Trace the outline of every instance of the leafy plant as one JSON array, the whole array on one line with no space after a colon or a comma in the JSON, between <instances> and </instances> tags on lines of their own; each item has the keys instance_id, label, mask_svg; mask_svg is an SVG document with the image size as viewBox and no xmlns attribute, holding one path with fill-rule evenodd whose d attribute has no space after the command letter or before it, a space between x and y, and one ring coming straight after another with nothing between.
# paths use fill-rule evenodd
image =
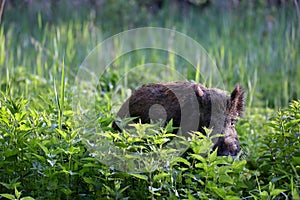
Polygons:
<instances>
[{"instance_id":1,"label":"leafy plant","mask_svg":"<svg viewBox=\"0 0 300 200\"><path fill-rule=\"evenodd\" d=\"M269 190L273 192L274 186L282 188L281 192L283 196L287 196L291 198L297 198L297 190L299 194L300 184L299 186L300 159L300 148L299 150L300 142L300 101L293 101L290 105L288 109L278 111L278 113L267 125L272 128L270 132L262 136L260 142L263 144L260 149L261 154L258 160L257 159L260 173L261 180L266 184L269 180ZM274 191L280 191L279 189Z\"/></svg>"},{"instance_id":2,"label":"leafy plant","mask_svg":"<svg viewBox=\"0 0 300 200\"><path fill-rule=\"evenodd\" d=\"M0 196L1 196L8 199L13 200L34 200L34 198L28 196L26 197L21 197L21 192L19 192L15 187L15 193L14 195L10 194L0 194Z\"/></svg>"}]
</instances>

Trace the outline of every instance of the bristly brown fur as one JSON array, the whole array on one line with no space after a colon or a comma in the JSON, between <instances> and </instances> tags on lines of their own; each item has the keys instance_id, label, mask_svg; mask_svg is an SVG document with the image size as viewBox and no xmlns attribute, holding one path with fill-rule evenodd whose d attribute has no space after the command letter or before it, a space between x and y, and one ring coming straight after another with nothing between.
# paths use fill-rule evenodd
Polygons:
<instances>
[{"instance_id":1,"label":"bristly brown fur","mask_svg":"<svg viewBox=\"0 0 300 200\"><path fill-rule=\"evenodd\" d=\"M135 91L119 110L117 116L121 118L134 117L133 123L141 122L142 123L150 123L161 119L165 126L171 120L173 120L174 133L181 133L189 137L190 131L198 131L205 134L205 129L202 127L212 128L212 134L222 134L223 136L214 139L214 148L218 148L218 155L228 155L235 156L240 150L238 135L234 127L236 120L242 113L245 102L243 89L238 83L230 96L226 91L218 89L207 88L198 83L184 82L170 82L166 83L160 83L144 85ZM112 127L118 131L122 129L114 122Z\"/></svg>"}]
</instances>

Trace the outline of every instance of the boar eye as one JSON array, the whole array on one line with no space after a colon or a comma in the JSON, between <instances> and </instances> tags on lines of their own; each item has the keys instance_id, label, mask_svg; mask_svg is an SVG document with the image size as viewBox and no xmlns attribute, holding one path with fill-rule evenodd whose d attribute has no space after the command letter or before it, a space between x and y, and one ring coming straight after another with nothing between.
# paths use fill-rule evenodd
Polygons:
<instances>
[{"instance_id":1,"label":"boar eye","mask_svg":"<svg viewBox=\"0 0 300 200\"><path fill-rule=\"evenodd\" d=\"M231 119L230 124L233 128L234 127L236 123L237 119Z\"/></svg>"}]
</instances>

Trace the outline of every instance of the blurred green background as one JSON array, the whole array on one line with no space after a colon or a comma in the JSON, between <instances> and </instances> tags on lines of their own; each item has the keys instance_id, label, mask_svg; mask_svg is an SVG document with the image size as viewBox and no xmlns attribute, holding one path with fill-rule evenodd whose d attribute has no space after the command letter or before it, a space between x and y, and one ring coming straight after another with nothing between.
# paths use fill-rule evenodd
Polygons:
<instances>
[{"instance_id":1,"label":"blurred green background","mask_svg":"<svg viewBox=\"0 0 300 200\"><path fill-rule=\"evenodd\" d=\"M1 31L1 81L5 80L6 70L11 71L11 76L18 76L18 70L30 71L30 74L47 79L60 73L60 65L63 59L66 66L69 79L73 78L83 60L96 45L105 39L122 31L134 28L152 26L169 28L183 33L191 37L201 44L215 61L223 77L226 87L230 90L238 81L246 88L248 95L248 102L251 107L253 103L258 106L278 107L287 106L289 101L299 99L300 86L299 41L299 18L294 1L267 1L259 0L246 2L234 0L223 1L171 0L148 0L144 1L132 0L127 1L115 0L102 0L96 1L88 0L66 1L62 0L52 1L25 1L7 0L2 16Z\"/></svg>"}]
</instances>

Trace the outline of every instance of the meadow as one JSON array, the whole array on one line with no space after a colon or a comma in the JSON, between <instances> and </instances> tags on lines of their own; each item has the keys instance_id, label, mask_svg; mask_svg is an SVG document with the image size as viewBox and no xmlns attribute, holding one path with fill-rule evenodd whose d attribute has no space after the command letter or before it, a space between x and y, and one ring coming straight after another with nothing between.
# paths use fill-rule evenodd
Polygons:
<instances>
[{"instance_id":1,"label":"meadow","mask_svg":"<svg viewBox=\"0 0 300 200\"><path fill-rule=\"evenodd\" d=\"M108 5L60 4L53 8L40 11L38 7L7 6L3 13L0 30L0 196L4 199L181 199L300 199L300 34L299 21L300 15L293 3L283 5L277 8L259 4L241 4L238 8L226 9L212 6L202 7L170 3L157 10L149 10L149 5L131 1L126 5L119 1L108 1ZM216 152L210 149L213 137L196 133L189 143L192 151L187 155L179 156L166 166L160 166L149 172L126 172L103 164L92 149L88 147L82 137L82 129L72 106L78 69L90 53L99 43L120 32L139 27L162 27L177 31L190 37L202 45L218 67L225 88L231 92L236 83L240 83L246 91L246 106L244 116L236 125L242 148L241 154L236 158L216 156ZM169 126L164 129L154 126L140 124L134 127L136 132L143 133L138 141L126 132L118 133L111 128L117 103L119 106L136 87L140 86L143 81L165 81L177 79L177 75L160 73L159 66L153 71L149 69L141 71L132 67L153 63L161 63L179 71L190 81L202 81L196 73L186 70L190 64L168 52L141 50L124 55L115 60L99 79L97 93L94 88L86 89L86 93L95 93L97 117L98 132L105 135L125 152L123 157L130 156L125 150L151 149L155 152L166 156L169 152L163 148L163 143L173 137L170 133ZM115 46L121 48L121 44L116 39ZM130 76L123 75L130 72Z\"/></svg>"}]
</instances>

